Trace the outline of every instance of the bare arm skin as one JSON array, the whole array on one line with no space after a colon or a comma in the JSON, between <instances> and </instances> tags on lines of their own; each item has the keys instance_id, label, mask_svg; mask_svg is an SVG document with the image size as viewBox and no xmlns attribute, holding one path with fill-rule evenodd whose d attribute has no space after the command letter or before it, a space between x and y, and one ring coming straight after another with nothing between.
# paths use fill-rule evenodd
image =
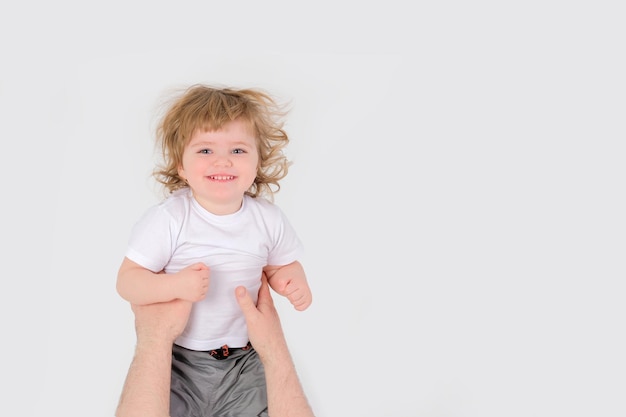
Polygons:
<instances>
[{"instance_id":1,"label":"bare arm skin","mask_svg":"<svg viewBox=\"0 0 626 417\"><path fill-rule=\"evenodd\" d=\"M129 369L116 412L116 417L169 417L172 343L181 334L188 319L192 303L184 300L175 300L170 302L139 306L133 305L137 343L133 360ZM268 410L271 417L315 417L304 393L288 349L278 314L274 306L266 279L263 278L256 307L244 287L237 287L235 295L248 323L250 340L260 357L265 369L268 392Z\"/></svg>"},{"instance_id":2,"label":"bare arm skin","mask_svg":"<svg viewBox=\"0 0 626 417\"><path fill-rule=\"evenodd\" d=\"M153 303L167 302L178 298L194 302L204 298L208 289L210 272L208 267L201 263L193 264L174 274L155 273L125 257L118 271L117 284L117 290L121 297L135 305L145 305Z\"/></svg>"},{"instance_id":3,"label":"bare arm skin","mask_svg":"<svg viewBox=\"0 0 626 417\"><path fill-rule=\"evenodd\" d=\"M236 288L237 301L245 315L251 343L259 355L264 366L265 370L268 393L268 412L271 417L315 417L309 404L299 379L283 333L282 327L269 290L267 281L264 277L259 292L257 306L255 306L245 287L240 286Z\"/></svg>"},{"instance_id":4,"label":"bare arm skin","mask_svg":"<svg viewBox=\"0 0 626 417\"><path fill-rule=\"evenodd\" d=\"M170 302L153 304L145 306L132 306L135 317L135 327L137 338L135 354L128 372L116 412L116 417L168 417L169 413L172 348L173 341L183 330L188 319L192 303L184 300L175 300Z\"/></svg>"},{"instance_id":5,"label":"bare arm skin","mask_svg":"<svg viewBox=\"0 0 626 417\"><path fill-rule=\"evenodd\" d=\"M302 311L308 308L312 302L312 294L303 268L300 262L296 261L290 264L282 266L266 266L264 270L271 288L277 293L285 297L289 300L296 310Z\"/></svg>"}]
</instances>

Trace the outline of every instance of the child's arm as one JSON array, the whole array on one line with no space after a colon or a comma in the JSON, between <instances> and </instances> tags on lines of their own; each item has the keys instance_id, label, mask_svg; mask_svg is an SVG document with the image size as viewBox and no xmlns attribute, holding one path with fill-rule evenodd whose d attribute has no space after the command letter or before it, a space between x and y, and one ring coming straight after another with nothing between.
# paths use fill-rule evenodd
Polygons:
<instances>
[{"instance_id":1,"label":"child's arm","mask_svg":"<svg viewBox=\"0 0 626 417\"><path fill-rule=\"evenodd\" d=\"M270 287L276 292L281 295L287 297L296 310L302 311L309 307L312 302L312 294L308 284L304 270L300 262L296 261L283 266L275 266L271 265L264 268Z\"/></svg>"},{"instance_id":2,"label":"child's arm","mask_svg":"<svg viewBox=\"0 0 626 417\"><path fill-rule=\"evenodd\" d=\"M121 297L133 304L140 305L171 301L178 298L194 302L204 298L209 284L209 268L201 262L189 266L174 274L155 273L147 269L125 257L119 270L117 280L117 290Z\"/></svg>"}]
</instances>

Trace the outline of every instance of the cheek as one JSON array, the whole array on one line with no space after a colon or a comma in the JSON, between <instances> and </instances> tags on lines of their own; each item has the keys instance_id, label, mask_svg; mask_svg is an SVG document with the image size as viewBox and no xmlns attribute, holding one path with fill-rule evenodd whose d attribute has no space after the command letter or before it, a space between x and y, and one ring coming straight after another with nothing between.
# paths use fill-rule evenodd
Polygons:
<instances>
[{"instance_id":1,"label":"cheek","mask_svg":"<svg viewBox=\"0 0 626 417\"><path fill-rule=\"evenodd\" d=\"M202 169L204 165L201 159L191 156L183 156L181 163L181 169L188 173L200 170Z\"/></svg>"},{"instance_id":2,"label":"cheek","mask_svg":"<svg viewBox=\"0 0 626 417\"><path fill-rule=\"evenodd\" d=\"M180 176L184 173L189 173L189 169L193 169L193 164L191 160L183 155L180 161L180 163L178 167L178 172Z\"/></svg>"},{"instance_id":3,"label":"cheek","mask_svg":"<svg viewBox=\"0 0 626 417\"><path fill-rule=\"evenodd\" d=\"M180 176L190 176L201 169L200 164L197 163L196 159L185 155L182 156L180 164L178 168L178 172Z\"/></svg>"}]
</instances>

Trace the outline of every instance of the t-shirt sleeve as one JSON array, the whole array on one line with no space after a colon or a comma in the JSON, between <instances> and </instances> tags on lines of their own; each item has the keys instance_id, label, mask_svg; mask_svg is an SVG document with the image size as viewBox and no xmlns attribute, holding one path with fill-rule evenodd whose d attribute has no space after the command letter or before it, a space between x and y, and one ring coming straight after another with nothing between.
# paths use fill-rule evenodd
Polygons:
<instances>
[{"instance_id":1,"label":"t-shirt sleeve","mask_svg":"<svg viewBox=\"0 0 626 417\"><path fill-rule=\"evenodd\" d=\"M175 243L175 234L173 231L175 224L173 217L159 205L149 209L135 224L132 229L126 253L126 257L140 265L156 273L162 271L165 266L169 261L171 257Z\"/></svg>"},{"instance_id":2,"label":"t-shirt sleeve","mask_svg":"<svg viewBox=\"0 0 626 417\"><path fill-rule=\"evenodd\" d=\"M295 230L283 212L278 208L278 220L276 229L273 237L274 245L269 253L268 260L268 265L286 265L300 259L304 253L304 248Z\"/></svg>"}]
</instances>

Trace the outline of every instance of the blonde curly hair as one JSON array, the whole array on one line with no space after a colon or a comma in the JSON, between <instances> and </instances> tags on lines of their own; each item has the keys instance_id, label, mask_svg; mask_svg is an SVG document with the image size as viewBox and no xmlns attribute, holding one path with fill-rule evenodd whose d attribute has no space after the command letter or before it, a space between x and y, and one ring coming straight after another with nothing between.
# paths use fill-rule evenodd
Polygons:
<instances>
[{"instance_id":1,"label":"blonde curly hair","mask_svg":"<svg viewBox=\"0 0 626 417\"><path fill-rule=\"evenodd\" d=\"M287 112L266 92L259 89L218 88L200 84L196 84L188 88L174 100L166 111L157 128L157 143L162 159L153 172L153 177L171 193L177 190L188 186L184 179L179 176L178 169L182 162L183 150L197 130L210 131L220 130L226 123L238 119L247 121L255 134L259 158L259 165L254 183L245 193L253 197L264 196L273 201L274 194L280 190L279 181L286 176L291 163L284 154L284 149L290 141L284 129L283 119Z\"/></svg>"}]
</instances>

